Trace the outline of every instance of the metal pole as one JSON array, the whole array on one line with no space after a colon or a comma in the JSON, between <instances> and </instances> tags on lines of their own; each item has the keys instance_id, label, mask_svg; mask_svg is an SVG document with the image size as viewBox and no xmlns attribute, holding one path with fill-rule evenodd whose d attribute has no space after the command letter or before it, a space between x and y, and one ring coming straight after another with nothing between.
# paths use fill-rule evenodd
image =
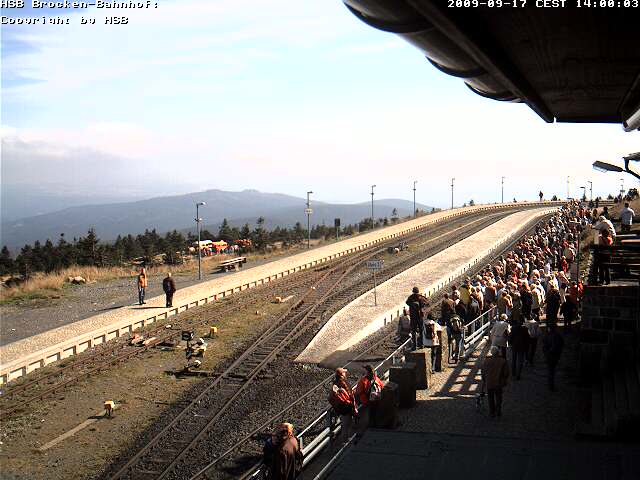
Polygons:
<instances>
[{"instance_id":1,"label":"metal pole","mask_svg":"<svg viewBox=\"0 0 640 480\"><path fill-rule=\"evenodd\" d=\"M371 188L371 212L372 230L374 229L375 222L374 224L374 189L376 186L377 185L372 185Z\"/></svg>"},{"instance_id":2,"label":"metal pole","mask_svg":"<svg viewBox=\"0 0 640 480\"><path fill-rule=\"evenodd\" d=\"M202 280L201 267L201 241L200 224L199 209L200 203L196 203L196 219L197 231L198 243L197 247L198 251L198 280Z\"/></svg>"},{"instance_id":3,"label":"metal pole","mask_svg":"<svg viewBox=\"0 0 640 480\"><path fill-rule=\"evenodd\" d=\"M571 198L570 197L570 176L567 176L567 199Z\"/></svg>"},{"instance_id":4,"label":"metal pole","mask_svg":"<svg viewBox=\"0 0 640 480\"><path fill-rule=\"evenodd\" d=\"M308 240L308 250L310 247L310 217L311 213L310 204L310 196L313 192L308 190L307 195L307 200L306 204L307 208L307 220Z\"/></svg>"},{"instance_id":5,"label":"metal pole","mask_svg":"<svg viewBox=\"0 0 640 480\"><path fill-rule=\"evenodd\" d=\"M593 201L593 182L591 181L587 181L590 185L590 201Z\"/></svg>"},{"instance_id":6,"label":"metal pole","mask_svg":"<svg viewBox=\"0 0 640 480\"><path fill-rule=\"evenodd\" d=\"M621 196L621 202L624 195L624 178L622 178L620 179L621 183L621 188L620 192Z\"/></svg>"},{"instance_id":7,"label":"metal pole","mask_svg":"<svg viewBox=\"0 0 640 480\"><path fill-rule=\"evenodd\" d=\"M417 181L414 181L413 184L413 215L415 219L417 215L416 212L416 187Z\"/></svg>"},{"instance_id":8,"label":"metal pole","mask_svg":"<svg viewBox=\"0 0 640 480\"><path fill-rule=\"evenodd\" d=\"M501 203L504 203L504 182L505 178L503 175L501 178L502 193L501 196Z\"/></svg>"},{"instance_id":9,"label":"metal pole","mask_svg":"<svg viewBox=\"0 0 640 480\"><path fill-rule=\"evenodd\" d=\"M377 306L377 295L376 288L377 284L376 277L376 269L373 269L374 288L374 306Z\"/></svg>"},{"instance_id":10,"label":"metal pole","mask_svg":"<svg viewBox=\"0 0 640 480\"><path fill-rule=\"evenodd\" d=\"M451 209L455 208L454 207L454 182L455 178L452 178L451 181Z\"/></svg>"}]
</instances>

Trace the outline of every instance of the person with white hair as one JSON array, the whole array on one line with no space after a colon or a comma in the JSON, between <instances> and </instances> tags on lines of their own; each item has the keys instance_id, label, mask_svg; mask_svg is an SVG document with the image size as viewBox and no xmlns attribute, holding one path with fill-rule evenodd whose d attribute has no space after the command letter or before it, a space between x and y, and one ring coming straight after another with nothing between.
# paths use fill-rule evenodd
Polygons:
<instances>
[{"instance_id":1,"label":"person with white hair","mask_svg":"<svg viewBox=\"0 0 640 480\"><path fill-rule=\"evenodd\" d=\"M508 364L505 358L500 355L500 349L496 346L492 346L489 353L485 358L482 365L482 375L485 385L487 391L490 415L492 417L501 416L502 410L503 388L507 385L510 374Z\"/></svg>"},{"instance_id":2,"label":"person with white hair","mask_svg":"<svg viewBox=\"0 0 640 480\"><path fill-rule=\"evenodd\" d=\"M492 347L497 347L501 353L503 357L507 358L506 357L507 341L510 331L510 326L508 322L508 316L505 314L501 314L498 320L494 324L490 332L491 343Z\"/></svg>"}]
</instances>

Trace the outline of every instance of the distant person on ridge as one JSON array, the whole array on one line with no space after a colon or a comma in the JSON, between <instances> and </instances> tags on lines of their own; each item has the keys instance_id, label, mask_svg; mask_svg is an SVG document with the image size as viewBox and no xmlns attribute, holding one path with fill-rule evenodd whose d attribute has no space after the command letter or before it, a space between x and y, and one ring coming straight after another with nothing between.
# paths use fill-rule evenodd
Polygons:
<instances>
[{"instance_id":1,"label":"distant person on ridge","mask_svg":"<svg viewBox=\"0 0 640 480\"><path fill-rule=\"evenodd\" d=\"M139 305L147 303L144 301L145 297L145 292L148 285L146 270L145 268L142 268L139 275L137 277L137 283L138 293Z\"/></svg>"},{"instance_id":2,"label":"distant person on ridge","mask_svg":"<svg viewBox=\"0 0 640 480\"><path fill-rule=\"evenodd\" d=\"M173 296L176 291L176 287L175 282L170 271L169 271L163 281L163 289L165 293L166 297L166 308L172 307Z\"/></svg>"}]
</instances>

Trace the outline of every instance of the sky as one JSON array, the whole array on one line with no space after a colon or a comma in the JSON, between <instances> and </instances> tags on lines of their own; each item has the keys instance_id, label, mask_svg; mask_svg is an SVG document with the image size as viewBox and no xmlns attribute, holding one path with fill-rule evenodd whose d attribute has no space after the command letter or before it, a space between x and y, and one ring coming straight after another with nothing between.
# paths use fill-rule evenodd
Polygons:
<instances>
[{"instance_id":1,"label":"sky","mask_svg":"<svg viewBox=\"0 0 640 480\"><path fill-rule=\"evenodd\" d=\"M27 192L41 188L86 194L155 196L211 189L242 190L247 188L303 196L312 189L317 200L336 202L368 201L372 183L376 185L376 198L412 198L413 180L417 180L417 201L439 207L449 206L451 177L455 177L455 202L498 202L501 196L501 176L505 177L505 199L533 199L541 189L547 197L567 194L567 176L572 197L582 194L579 187L592 180L594 196L619 191L621 174L602 174L590 168L594 160L617 161L624 155L640 150L637 133L625 133L619 125L547 124L525 105L495 102L471 93L462 81L439 72L415 48L394 35L370 28L354 17L340 1L258 0L159 0L146 9L21 10L22 17L47 15L71 20L69 25L2 25L2 111L2 187L17 186ZM128 16L128 25L103 25L105 16ZM80 19L96 18L96 24L80 24ZM16 12L3 9L2 14L16 17ZM626 175L625 184L631 187L633 179Z\"/></svg>"}]
</instances>

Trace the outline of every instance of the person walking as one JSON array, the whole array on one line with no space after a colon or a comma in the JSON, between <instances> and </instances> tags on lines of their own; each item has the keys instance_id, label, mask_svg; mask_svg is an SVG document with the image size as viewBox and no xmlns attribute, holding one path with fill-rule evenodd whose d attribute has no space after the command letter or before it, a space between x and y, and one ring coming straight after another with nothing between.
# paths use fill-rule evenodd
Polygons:
<instances>
[{"instance_id":1,"label":"person walking","mask_svg":"<svg viewBox=\"0 0 640 480\"><path fill-rule=\"evenodd\" d=\"M510 326L508 322L508 318L506 314L500 314L498 321L496 321L490 331L491 345L497 347L504 358L506 358L507 341L510 331Z\"/></svg>"},{"instance_id":2,"label":"person walking","mask_svg":"<svg viewBox=\"0 0 640 480\"><path fill-rule=\"evenodd\" d=\"M348 371L344 368L337 368L335 372L335 376L329 398L329 402L334 411L340 417L341 430L338 439L342 445L347 442L352 430L354 418L358 417L358 410L354 394L347 382L347 377Z\"/></svg>"},{"instance_id":3,"label":"person walking","mask_svg":"<svg viewBox=\"0 0 640 480\"><path fill-rule=\"evenodd\" d=\"M496 346L492 346L489 354L485 358L482 365L482 375L488 395L490 417L501 416L502 412L503 389L507 386L509 377L509 368L506 359L500 355L500 349Z\"/></svg>"},{"instance_id":4,"label":"person walking","mask_svg":"<svg viewBox=\"0 0 640 480\"><path fill-rule=\"evenodd\" d=\"M301 451L297 440L293 434L293 425L289 423L283 423L280 426L277 436L270 468L269 469L269 480L295 480L302 471L303 461L303 455Z\"/></svg>"},{"instance_id":5,"label":"person walking","mask_svg":"<svg viewBox=\"0 0 640 480\"><path fill-rule=\"evenodd\" d=\"M380 401L382 397L382 390L384 386L383 382L377 375L374 368L370 365L364 365L364 375L359 379L354 392L356 397L359 401L361 406L365 407L368 412L368 426L375 426L377 410Z\"/></svg>"},{"instance_id":6,"label":"person walking","mask_svg":"<svg viewBox=\"0 0 640 480\"><path fill-rule=\"evenodd\" d=\"M546 323L557 323L561 300L560 293L555 283L550 283L550 288L547 293L546 300Z\"/></svg>"},{"instance_id":7,"label":"person walking","mask_svg":"<svg viewBox=\"0 0 640 480\"><path fill-rule=\"evenodd\" d=\"M173 296L176 291L176 287L175 282L170 271L169 271L163 281L163 289L165 293L166 297L166 308L172 307Z\"/></svg>"},{"instance_id":8,"label":"person walking","mask_svg":"<svg viewBox=\"0 0 640 480\"><path fill-rule=\"evenodd\" d=\"M412 294L407 298L406 303L409 308L409 312L411 323L411 334L413 351L423 347L424 318L429 302L427 298L420 293L419 289L416 285L412 290Z\"/></svg>"},{"instance_id":9,"label":"person walking","mask_svg":"<svg viewBox=\"0 0 640 480\"><path fill-rule=\"evenodd\" d=\"M635 214L634 210L630 208L629 202L625 202L624 207L621 211L620 215L621 223L621 231L624 235L624 233L630 233L632 225Z\"/></svg>"},{"instance_id":10,"label":"person walking","mask_svg":"<svg viewBox=\"0 0 640 480\"><path fill-rule=\"evenodd\" d=\"M424 323L424 337L423 346L431 349L431 362L432 372L441 371L442 367L441 362L441 355L442 351L441 346L441 334L443 327L437 323L431 314L429 313L425 322Z\"/></svg>"},{"instance_id":11,"label":"person walking","mask_svg":"<svg viewBox=\"0 0 640 480\"><path fill-rule=\"evenodd\" d=\"M529 335L527 329L522 321L515 324L509 335L509 343L511 347L512 369L512 373L516 380L520 380L525 357L528 349L528 345Z\"/></svg>"},{"instance_id":12,"label":"person walking","mask_svg":"<svg viewBox=\"0 0 640 480\"><path fill-rule=\"evenodd\" d=\"M543 345L543 352L547 366L548 380L548 386L551 392L556 391L555 376L556 368L561 356L564 345L564 340L557 330L557 327L555 323L549 323L547 326L547 331L544 336L542 341Z\"/></svg>"},{"instance_id":13,"label":"person walking","mask_svg":"<svg viewBox=\"0 0 640 480\"><path fill-rule=\"evenodd\" d=\"M526 322L526 326L528 334L528 344L526 358L528 364L533 366L537 347L538 339L541 335L541 332L539 323L536 319L532 318Z\"/></svg>"},{"instance_id":14,"label":"person walking","mask_svg":"<svg viewBox=\"0 0 640 480\"><path fill-rule=\"evenodd\" d=\"M137 283L138 295L139 305L145 304L145 295L146 289L148 285L148 281L146 271L147 270L143 267L137 277Z\"/></svg>"}]
</instances>

